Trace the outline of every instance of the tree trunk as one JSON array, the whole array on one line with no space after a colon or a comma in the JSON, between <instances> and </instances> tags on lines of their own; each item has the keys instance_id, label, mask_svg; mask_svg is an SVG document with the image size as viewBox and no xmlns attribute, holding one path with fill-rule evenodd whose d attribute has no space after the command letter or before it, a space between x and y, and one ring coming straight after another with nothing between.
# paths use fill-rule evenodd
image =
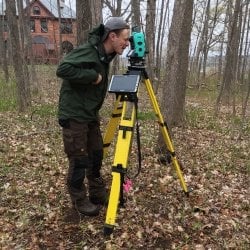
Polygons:
<instances>
[{"instance_id":1,"label":"tree trunk","mask_svg":"<svg viewBox=\"0 0 250 250\"><path fill-rule=\"evenodd\" d=\"M247 91L244 101L243 99L242 112L242 121L240 131L237 139L240 139L242 136L244 128L244 126L246 122L247 111L247 107L250 95L250 68L248 71L247 87Z\"/></svg>"},{"instance_id":2,"label":"tree trunk","mask_svg":"<svg viewBox=\"0 0 250 250\"><path fill-rule=\"evenodd\" d=\"M103 22L103 17L102 13L103 5L103 0L92 0L91 3L91 13L93 13L92 18L92 25L93 27L98 25L98 24Z\"/></svg>"},{"instance_id":3,"label":"tree trunk","mask_svg":"<svg viewBox=\"0 0 250 250\"><path fill-rule=\"evenodd\" d=\"M184 111L186 88L186 84L188 68L188 60L190 40L192 23L193 1L180 0L175 2L173 13L172 21L169 33L167 54L166 71L166 81L163 87L163 93L161 103L162 111L163 115L166 119L170 131L173 126L177 126L182 124L184 117ZM160 148L165 147L161 135L159 137L159 142Z\"/></svg>"},{"instance_id":4,"label":"tree trunk","mask_svg":"<svg viewBox=\"0 0 250 250\"><path fill-rule=\"evenodd\" d=\"M161 78L162 58L162 49L164 36L165 32L164 33L166 26L166 17L169 10L169 1L166 1L166 2L163 0L161 2L161 7L159 25L158 34L156 42L156 51L155 55L156 61L155 72L156 84L154 84L154 89L156 93L158 90Z\"/></svg>"},{"instance_id":5,"label":"tree trunk","mask_svg":"<svg viewBox=\"0 0 250 250\"><path fill-rule=\"evenodd\" d=\"M246 113L246 110L250 92L250 68L248 63L248 57L250 50L249 38L250 28L250 19L249 12L250 14L250 9L246 10L246 16L248 16L247 27L247 31L245 39L245 43L244 56L242 68L241 73L241 79L240 83L242 87L243 104L242 105L242 116L245 120ZM245 90L245 85L247 86L247 93L245 97L244 96L246 91ZM249 68L247 74L247 63ZM247 79L245 80L245 76L246 75L248 75ZM247 6L248 8L248 3ZM245 82L246 81L246 85Z\"/></svg>"},{"instance_id":6,"label":"tree trunk","mask_svg":"<svg viewBox=\"0 0 250 250\"><path fill-rule=\"evenodd\" d=\"M63 55L62 41L62 37L61 26L62 25L61 18L61 11L60 4L60 0L57 0L58 17L59 27L59 59L61 59Z\"/></svg>"},{"instance_id":7,"label":"tree trunk","mask_svg":"<svg viewBox=\"0 0 250 250\"><path fill-rule=\"evenodd\" d=\"M250 94L250 68L248 72L247 87L247 91L243 104L242 110L242 114L243 120L245 119L246 115L247 106Z\"/></svg>"},{"instance_id":8,"label":"tree trunk","mask_svg":"<svg viewBox=\"0 0 250 250\"><path fill-rule=\"evenodd\" d=\"M148 0L147 3L146 23L146 45L148 50L148 54L146 58L147 60L147 65L149 77L152 79L154 79L154 71L155 65L154 61L155 55L155 48L154 50L155 42L155 26L156 6L156 0ZM152 82L153 84L155 83L153 82Z\"/></svg>"},{"instance_id":9,"label":"tree trunk","mask_svg":"<svg viewBox=\"0 0 250 250\"><path fill-rule=\"evenodd\" d=\"M215 114L217 115L219 111L219 107L221 102L223 101L224 103L229 105L231 99L232 101L233 99L233 90L235 82L237 75L237 65L238 55L240 32L239 22L240 18L239 13L240 15L240 0L236 0L235 4L234 13L232 19L230 23L230 27L228 36L228 40L226 54L226 60L225 67L223 75L223 80L219 94L216 101Z\"/></svg>"},{"instance_id":10,"label":"tree trunk","mask_svg":"<svg viewBox=\"0 0 250 250\"><path fill-rule=\"evenodd\" d=\"M229 20L231 19L231 15L232 1L229 1L227 4L226 14L223 22L224 24L223 30L221 34L220 43L220 52L218 66L218 82L219 82L218 86L221 86L222 84L224 60L223 59L223 53L225 42L225 35L227 30L227 26L229 26Z\"/></svg>"},{"instance_id":11,"label":"tree trunk","mask_svg":"<svg viewBox=\"0 0 250 250\"><path fill-rule=\"evenodd\" d=\"M26 33L27 35L26 28L25 17L24 13L23 0L17 0L18 13L19 13L18 17L21 39L21 50L20 54L24 63L23 64L23 73L26 80L25 83L27 92L25 93L30 94L30 76L27 61L28 52L27 47L27 40ZM28 99L31 99L31 96L29 96Z\"/></svg>"},{"instance_id":12,"label":"tree trunk","mask_svg":"<svg viewBox=\"0 0 250 250\"><path fill-rule=\"evenodd\" d=\"M82 44L87 41L88 35L89 32L92 27L92 20L91 5L89 0L76 0L76 4L77 28L77 44L78 46Z\"/></svg>"},{"instance_id":13,"label":"tree trunk","mask_svg":"<svg viewBox=\"0 0 250 250\"><path fill-rule=\"evenodd\" d=\"M9 71L8 67L7 52L7 48L5 43L4 32L4 24L6 20L5 21L4 15L2 15L0 21L0 64L2 67L4 74L5 81L8 82L9 80ZM1 8L3 9L3 1L2 4Z\"/></svg>"},{"instance_id":14,"label":"tree trunk","mask_svg":"<svg viewBox=\"0 0 250 250\"><path fill-rule=\"evenodd\" d=\"M250 46L249 42L250 22L250 13L249 2L247 2L244 14L243 28L242 30L240 46L240 52L239 54L241 57L240 63L238 65L238 78L242 87L244 84L244 76L246 72L247 60L249 51L248 51Z\"/></svg>"},{"instance_id":15,"label":"tree trunk","mask_svg":"<svg viewBox=\"0 0 250 250\"><path fill-rule=\"evenodd\" d=\"M210 0L208 0L207 3L206 10L206 14L204 24L204 28L203 45L203 57L202 74L202 78L203 82L204 82L206 75L206 69L207 57L209 45L208 44L208 32L209 28L208 25L210 17Z\"/></svg>"},{"instance_id":16,"label":"tree trunk","mask_svg":"<svg viewBox=\"0 0 250 250\"><path fill-rule=\"evenodd\" d=\"M196 86L198 89L200 86L200 80L201 62L202 58L201 54L203 46L203 41L204 33L205 31L203 22L202 22L199 29L197 30L200 30L197 37L196 46L194 53L194 57L193 59L191 71L192 71L193 79ZM202 14L202 21L205 17L205 9L204 7Z\"/></svg>"},{"instance_id":17,"label":"tree trunk","mask_svg":"<svg viewBox=\"0 0 250 250\"><path fill-rule=\"evenodd\" d=\"M30 78L30 83L31 91L38 94L40 85L38 84L38 80L36 72L36 67L35 67L33 51L31 48L32 48L32 38L30 30L30 15L31 11L30 6L30 1L28 0L26 0L26 15L24 21L24 30L25 34L24 37L26 38L25 51L25 55L28 56L28 62L30 66L30 72L29 70Z\"/></svg>"},{"instance_id":18,"label":"tree trunk","mask_svg":"<svg viewBox=\"0 0 250 250\"><path fill-rule=\"evenodd\" d=\"M247 14L246 16L245 14L243 18L242 15L244 13L241 13L240 23L239 26L242 26L240 37L239 48L239 52L238 56L239 56L238 60L237 69L237 77L236 77L238 81L240 80L241 70L243 62L243 51L244 43L245 31L245 27L247 24L246 19L247 21ZM247 9L247 4L246 6L246 11ZM243 9L242 10L243 12Z\"/></svg>"},{"instance_id":19,"label":"tree trunk","mask_svg":"<svg viewBox=\"0 0 250 250\"><path fill-rule=\"evenodd\" d=\"M141 15L140 14L140 2L137 0L131 0L131 4L132 20L132 27L135 26L139 26L140 28L140 22L141 24L140 19Z\"/></svg>"},{"instance_id":20,"label":"tree trunk","mask_svg":"<svg viewBox=\"0 0 250 250\"><path fill-rule=\"evenodd\" d=\"M27 79L25 78L23 66L24 64L23 58L21 54L20 39L19 33L18 26L16 11L16 6L15 1L6 1L6 14L8 22L9 30L9 35L12 48L12 60L16 79L17 89L17 94L18 108L20 112L25 111L28 106L29 106L31 101L29 98L30 96L29 89L27 89L26 82Z\"/></svg>"}]
</instances>

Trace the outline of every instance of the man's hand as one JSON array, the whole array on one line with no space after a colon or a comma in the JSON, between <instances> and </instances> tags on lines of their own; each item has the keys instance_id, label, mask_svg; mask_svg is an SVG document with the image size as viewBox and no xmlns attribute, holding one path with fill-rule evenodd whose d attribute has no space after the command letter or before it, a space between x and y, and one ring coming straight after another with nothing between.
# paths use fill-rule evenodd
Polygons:
<instances>
[{"instance_id":1,"label":"man's hand","mask_svg":"<svg viewBox=\"0 0 250 250\"><path fill-rule=\"evenodd\" d=\"M100 74L98 74L98 77L96 81L92 83L95 85L98 85L102 80L102 75Z\"/></svg>"}]
</instances>

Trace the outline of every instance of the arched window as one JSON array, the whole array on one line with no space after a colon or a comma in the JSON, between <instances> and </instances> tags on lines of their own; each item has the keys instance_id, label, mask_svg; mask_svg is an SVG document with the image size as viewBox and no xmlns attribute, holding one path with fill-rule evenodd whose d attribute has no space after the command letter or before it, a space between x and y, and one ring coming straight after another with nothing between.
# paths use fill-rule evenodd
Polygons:
<instances>
[{"instance_id":1,"label":"arched window","mask_svg":"<svg viewBox=\"0 0 250 250\"><path fill-rule=\"evenodd\" d=\"M38 6L34 6L33 9L33 14L36 15L40 15L40 8Z\"/></svg>"},{"instance_id":2,"label":"arched window","mask_svg":"<svg viewBox=\"0 0 250 250\"><path fill-rule=\"evenodd\" d=\"M62 49L65 54L69 53L73 48L73 44L71 42L67 41L63 41L62 44Z\"/></svg>"}]
</instances>

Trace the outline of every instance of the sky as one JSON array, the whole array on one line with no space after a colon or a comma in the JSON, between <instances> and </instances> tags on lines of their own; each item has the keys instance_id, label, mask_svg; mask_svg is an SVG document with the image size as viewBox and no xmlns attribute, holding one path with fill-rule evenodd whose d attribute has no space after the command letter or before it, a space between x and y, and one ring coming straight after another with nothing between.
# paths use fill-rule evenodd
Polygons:
<instances>
[{"instance_id":1,"label":"sky","mask_svg":"<svg viewBox=\"0 0 250 250\"><path fill-rule=\"evenodd\" d=\"M76 1L74 0L65 0L65 4L68 6L71 6L72 9L76 10L75 4L76 6Z\"/></svg>"}]
</instances>

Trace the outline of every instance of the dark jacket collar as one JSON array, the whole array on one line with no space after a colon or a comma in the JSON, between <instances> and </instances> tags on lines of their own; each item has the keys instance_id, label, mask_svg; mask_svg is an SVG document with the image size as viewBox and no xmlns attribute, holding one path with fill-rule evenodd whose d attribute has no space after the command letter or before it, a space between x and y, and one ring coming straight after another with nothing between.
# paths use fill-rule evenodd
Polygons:
<instances>
[{"instance_id":1,"label":"dark jacket collar","mask_svg":"<svg viewBox=\"0 0 250 250\"><path fill-rule=\"evenodd\" d=\"M116 52L114 52L110 54L106 54L105 49L103 43L101 43L96 46L94 47L97 49L99 56L100 60L105 63L109 63L113 60L116 55Z\"/></svg>"}]
</instances>

